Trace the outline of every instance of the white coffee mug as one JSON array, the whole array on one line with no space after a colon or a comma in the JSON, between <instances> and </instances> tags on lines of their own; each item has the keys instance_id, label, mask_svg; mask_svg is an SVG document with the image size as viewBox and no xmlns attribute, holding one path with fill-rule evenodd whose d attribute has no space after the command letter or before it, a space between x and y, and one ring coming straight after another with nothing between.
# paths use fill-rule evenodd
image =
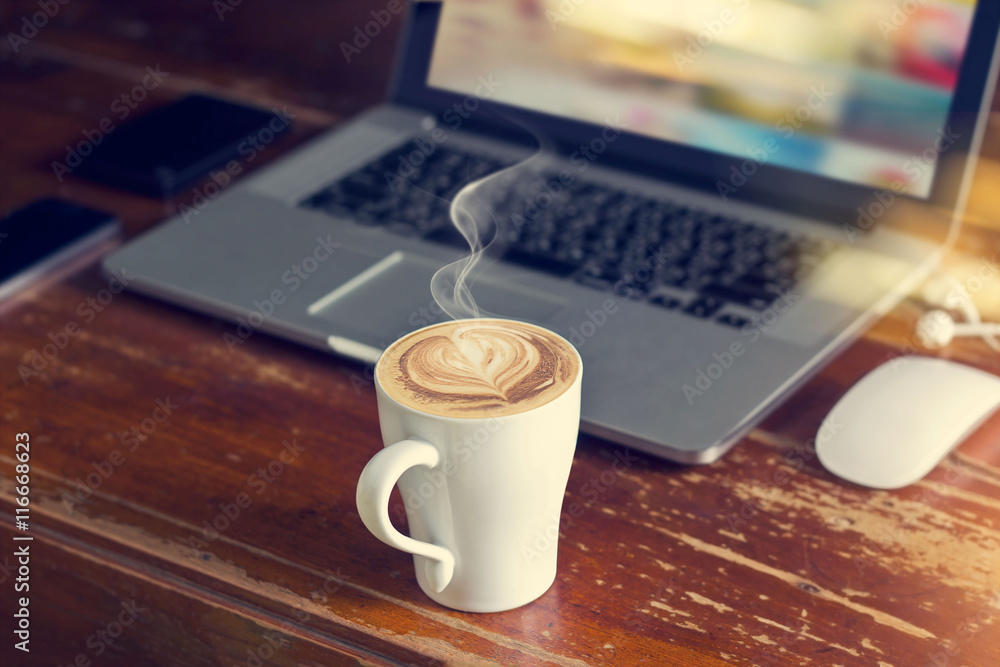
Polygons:
<instances>
[{"instance_id":1,"label":"white coffee mug","mask_svg":"<svg viewBox=\"0 0 1000 667\"><path fill-rule=\"evenodd\" d=\"M450 608L475 612L498 612L522 606L544 594L555 580L560 512L575 450L580 418L582 363L575 349L566 343L577 359L578 373L568 389L549 402L521 413L499 417L461 418L428 414L395 401L382 387L375 372L378 409L384 448L369 461L359 479L356 498L359 513L366 527L384 543L413 555L418 585L430 598ZM405 536L392 526L388 512L390 493L397 482L403 497L411 536Z\"/></svg>"}]
</instances>

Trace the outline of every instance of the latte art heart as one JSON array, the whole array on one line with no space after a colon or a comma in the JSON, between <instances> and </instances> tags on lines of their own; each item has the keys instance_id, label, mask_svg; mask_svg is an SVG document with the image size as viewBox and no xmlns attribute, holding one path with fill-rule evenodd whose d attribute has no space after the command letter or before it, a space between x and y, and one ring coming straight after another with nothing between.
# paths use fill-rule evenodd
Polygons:
<instances>
[{"instance_id":1,"label":"latte art heart","mask_svg":"<svg viewBox=\"0 0 1000 667\"><path fill-rule=\"evenodd\" d=\"M398 342L388 351L379 365L379 377L382 385L394 398L419 409L451 416L473 416L510 414L532 408L558 396L571 384L577 373L577 360L575 354L565 341L538 327L501 320L482 320L451 323L419 332Z\"/></svg>"},{"instance_id":2,"label":"latte art heart","mask_svg":"<svg viewBox=\"0 0 1000 667\"><path fill-rule=\"evenodd\" d=\"M459 396L467 400L486 400L495 399L515 403L523 397L552 385L556 362L551 350L540 342L510 331L480 328L456 332L453 336L437 336L425 339L414 345L401 359L404 373L423 390L444 396Z\"/></svg>"}]
</instances>

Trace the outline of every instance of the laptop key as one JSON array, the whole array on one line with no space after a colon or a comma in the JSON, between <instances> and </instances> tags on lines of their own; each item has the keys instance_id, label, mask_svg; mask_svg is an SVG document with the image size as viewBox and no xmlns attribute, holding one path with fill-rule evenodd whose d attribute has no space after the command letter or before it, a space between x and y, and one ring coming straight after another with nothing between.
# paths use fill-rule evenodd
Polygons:
<instances>
[{"instance_id":1,"label":"laptop key","mask_svg":"<svg viewBox=\"0 0 1000 667\"><path fill-rule=\"evenodd\" d=\"M742 275L735 279L732 284L734 287L748 291L772 295L772 299L777 298L784 292L790 289L794 286L796 281L785 278L780 279L776 279L751 273Z\"/></svg>"},{"instance_id":2,"label":"laptop key","mask_svg":"<svg viewBox=\"0 0 1000 667\"><path fill-rule=\"evenodd\" d=\"M345 180L340 183L338 188L339 192L339 197L342 201L351 200L379 201L386 198L386 188L370 182L358 180Z\"/></svg>"},{"instance_id":3,"label":"laptop key","mask_svg":"<svg viewBox=\"0 0 1000 667\"><path fill-rule=\"evenodd\" d=\"M699 292L704 296L739 304L757 310L766 310L778 295L767 292L747 289L738 286L729 286L718 284L710 284L703 287Z\"/></svg>"},{"instance_id":4,"label":"laptop key","mask_svg":"<svg viewBox=\"0 0 1000 667\"><path fill-rule=\"evenodd\" d=\"M679 266L674 265L666 268L661 275L661 280L664 284L678 287L682 286L687 282L689 277L687 271Z\"/></svg>"},{"instance_id":5,"label":"laptop key","mask_svg":"<svg viewBox=\"0 0 1000 667\"><path fill-rule=\"evenodd\" d=\"M697 298L688 305L683 311L687 314L704 319L710 318L720 311L726 305L723 300L705 296Z\"/></svg>"},{"instance_id":6,"label":"laptop key","mask_svg":"<svg viewBox=\"0 0 1000 667\"><path fill-rule=\"evenodd\" d=\"M573 273L578 269L578 265L572 264L555 259L534 254L518 249L509 249L502 257L503 260L521 266L534 269L560 277L567 277Z\"/></svg>"},{"instance_id":7,"label":"laptop key","mask_svg":"<svg viewBox=\"0 0 1000 667\"><path fill-rule=\"evenodd\" d=\"M683 303L681 300L675 297L663 294L658 294L649 299L649 303L668 309L675 310L679 308Z\"/></svg>"}]
</instances>

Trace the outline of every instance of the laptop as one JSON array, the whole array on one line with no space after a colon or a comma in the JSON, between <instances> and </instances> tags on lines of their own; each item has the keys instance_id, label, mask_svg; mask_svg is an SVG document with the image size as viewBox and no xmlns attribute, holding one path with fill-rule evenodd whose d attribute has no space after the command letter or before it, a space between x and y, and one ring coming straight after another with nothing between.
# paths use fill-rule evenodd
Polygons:
<instances>
[{"instance_id":1,"label":"laptop","mask_svg":"<svg viewBox=\"0 0 1000 667\"><path fill-rule=\"evenodd\" d=\"M178 215L105 257L104 270L134 274L130 289L232 322L221 341L235 354L253 333L267 333L363 362L353 380L359 391L371 384L372 366L385 346L418 327L474 311L541 324L569 339L585 362L581 430L679 463L709 463L721 456L836 353L925 278L955 237L997 79L1000 3L968 0L905 4L867 0L673 0L592 0L587 3L452 0L410 3L389 100L224 190L194 215ZM485 248L465 284L475 308L445 279L436 300L430 288L438 269L470 258L470 228ZM463 216L472 226L460 233L452 221Z\"/></svg>"}]
</instances>

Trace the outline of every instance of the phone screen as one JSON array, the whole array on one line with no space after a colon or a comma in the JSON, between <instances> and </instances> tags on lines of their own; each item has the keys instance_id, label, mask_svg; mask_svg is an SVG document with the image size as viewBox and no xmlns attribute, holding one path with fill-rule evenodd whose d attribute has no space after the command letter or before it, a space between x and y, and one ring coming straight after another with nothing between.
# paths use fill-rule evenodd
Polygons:
<instances>
[{"instance_id":1,"label":"phone screen","mask_svg":"<svg viewBox=\"0 0 1000 667\"><path fill-rule=\"evenodd\" d=\"M202 95L191 95L174 103L161 107L123 124L104 137L88 157L84 157L76 173L94 180L153 196L162 196L174 193L208 175L211 170L222 166L231 160L238 160L242 164L252 162L258 152L290 127L290 116L279 110L266 111Z\"/></svg>"},{"instance_id":2,"label":"phone screen","mask_svg":"<svg viewBox=\"0 0 1000 667\"><path fill-rule=\"evenodd\" d=\"M70 259L77 249L81 252L90 246L90 241L99 242L112 235L118 230L114 215L54 198L36 201L10 213L0 221L0 288L19 276L53 260Z\"/></svg>"}]
</instances>

